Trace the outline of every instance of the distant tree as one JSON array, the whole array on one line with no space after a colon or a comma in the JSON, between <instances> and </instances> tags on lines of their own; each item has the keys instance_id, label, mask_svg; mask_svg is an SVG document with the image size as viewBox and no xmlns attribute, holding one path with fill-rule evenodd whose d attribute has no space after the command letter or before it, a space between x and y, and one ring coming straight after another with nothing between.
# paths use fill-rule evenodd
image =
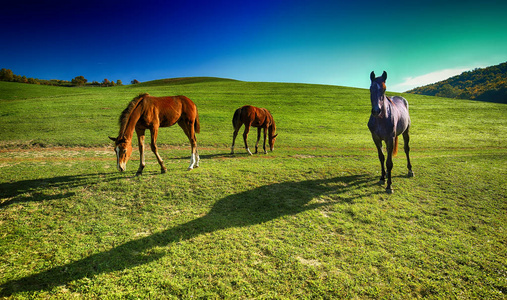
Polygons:
<instances>
[{"instance_id":1,"label":"distant tree","mask_svg":"<svg viewBox=\"0 0 507 300\"><path fill-rule=\"evenodd\" d=\"M459 94L459 90L456 89L449 84L444 84L446 85L443 85L439 92L435 95L439 97L453 98L456 98L458 95Z\"/></svg>"},{"instance_id":2,"label":"distant tree","mask_svg":"<svg viewBox=\"0 0 507 300\"><path fill-rule=\"evenodd\" d=\"M102 81L102 86L105 87L109 86L110 85L110 81L106 78Z\"/></svg>"},{"instance_id":3,"label":"distant tree","mask_svg":"<svg viewBox=\"0 0 507 300\"><path fill-rule=\"evenodd\" d=\"M14 77L12 70L3 68L0 71L0 81L13 81Z\"/></svg>"},{"instance_id":4,"label":"distant tree","mask_svg":"<svg viewBox=\"0 0 507 300\"><path fill-rule=\"evenodd\" d=\"M116 83L113 81L112 80L109 84L109 86L116 86Z\"/></svg>"},{"instance_id":5,"label":"distant tree","mask_svg":"<svg viewBox=\"0 0 507 300\"><path fill-rule=\"evenodd\" d=\"M71 83L74 85L78 86L82 86L86 84L87 83L87 79L84 78L84 76L78 76L73 79L72 79Z\"/></svg>"},{"instance_id":6,"label":"distant tree","mask_svg":"<svg viewBox=\"0 0 507 300\"><path fill-rule=\"evenodd\" d=\"M116 85L120 86L124 85L123 84L121 80L117 80Z\"/></svg>"},{"instance_id":7,"label":"distant tree","mask_svg":"<svg viewBox=\"0 0 507 300\"><path fill-rule=\"evenodd\" d=\"M507 84L504 84L503 87L496 89L489 90L477 96L476 99L481 100L496 102L503 103L507 103Z\"/></svg>"},{"instance_id":8,"label":"distant tree","mask_svg":"<svg viewBox=\"0 0 507 300\"><path fill-rule=\"evenodd\" d=\"M135 79L131 81L131 84L137 84L140 82L136 79Z\"/></svg>"}]
</instances>

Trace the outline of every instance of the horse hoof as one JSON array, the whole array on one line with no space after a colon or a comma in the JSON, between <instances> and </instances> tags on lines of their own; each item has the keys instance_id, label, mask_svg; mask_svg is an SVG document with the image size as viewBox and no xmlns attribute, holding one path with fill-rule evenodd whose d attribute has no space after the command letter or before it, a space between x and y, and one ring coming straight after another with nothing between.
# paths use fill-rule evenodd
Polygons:
<instances>
[{"instance_id":1,"label":"horse hoof","mask_svg":"<svg viewBox=\"0 0 507 300\"><path fill-rule=\"evenodd\" d=\"M384 185L385 184L385 180L384 179L380 179L378 182L379 185Z\"/></svg>"},{"instance_id":2,"label":"horse hoof","mask_svg":"<svg viewBox=\"0 0 507 300\"><path fill-rule=\"evenodd\" d=\"M408 175L407 175L409 178L414 177L414 174L412 170L409 170Z\"/></svg>"},{"instance_id":3,"label":"horse hoof","mask_svg":"<svg viewBox=\"0 0 507 300\"><path fill-rule=\"evenodd\" d=\"M167 171L167 169L165 168L161 170L161 174L165 174Z\"/></svg>"},{"instance_id":4,"label":"horse hoof","mask_svg":"<svg viewBox=\"0 0 507 300\"><path fill-rule=\"evenodd\" d=\"M142 172L136 172L135 176L138 177L142 175Z\"/></svg>"},{"instance_id":5,"label":"horse hoof","mask_svg":"<svg viewBox=\"0 0 507 300\"><path fill-rule=\"evenodd\" d=\"M392 193L394 192L392 188L386 188L386 193L390 194L394 194Z\"/></svg>"}]
</instances>

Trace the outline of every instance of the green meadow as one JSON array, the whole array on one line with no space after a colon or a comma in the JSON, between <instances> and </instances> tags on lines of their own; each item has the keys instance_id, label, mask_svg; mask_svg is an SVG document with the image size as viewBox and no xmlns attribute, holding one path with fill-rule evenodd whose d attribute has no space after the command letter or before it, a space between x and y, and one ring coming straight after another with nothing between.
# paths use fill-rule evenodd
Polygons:
<instances>
[{"instance_id":1,"label":"green meadow","mask_svg":"<svg viewBox=\"0 0 507 300\"><path fill-rule=\"evenodd\" d=\"M411 156L415 178L407 178L406 160L402 148L394 159L392 195L377 183L381 173L376 151L366 124L371 110L368 90L334 86L279 83L245 82L213 78L192 78L180 80L161 80L133 85L104 88L92 87L70 88L0 82L0 297L16 299L50 298L203 299L292 299L296 298L349 299L506 299L507 289L507 105L404 94L411 105ZM158 144L168 172L162 175L153 153L147 152L144 175L134 178L139 162L137 144L124 174L116 171L116 159L109 136L117 136L119 115L131 99L145 91L155 96L186 95L197 104L202 132L197 135L201 166L189 173L190 145L179 126L160 129ZM273 152L248 156L239 135L234 155L230 155L233 110L245 104L268 108L276 120L278 137ZM249 132L250 148L255 144L256 130Z\"/></svg>"}]
</instances>

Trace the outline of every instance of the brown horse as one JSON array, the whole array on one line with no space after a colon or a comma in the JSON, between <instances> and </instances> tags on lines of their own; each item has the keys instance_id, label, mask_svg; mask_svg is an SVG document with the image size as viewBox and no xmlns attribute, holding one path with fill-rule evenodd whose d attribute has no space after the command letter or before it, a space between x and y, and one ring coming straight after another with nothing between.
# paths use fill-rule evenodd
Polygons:
<instances>
[{"instance_id":1,"label":"brown horse","mask_svg":"<svg viewBox=\"0 0 507 300\"><path fill-rule=\"evenodd\" d=\"M115 142L115 150L117 157L117 167L120 172L126 171L126 165L132 152L132 141L134 129L136 132L138 139L140 154L140 166L135 176L141 175L145 166L144 149L145 130L149 129L151 133L151 149L155 155L161 167L162 174L167 171L162 159L158 153L156 144L159 127L168 127L177 123L183 130L189 139L191 146L191 160L188 170L192 169L199 166L199 158L195 133L200 133L200 126L197 108L195 104L188 98L184 96L160 97L153 97L146 93L138 96L133 99L122 113L119 119L120 127L119 133L117 138L108 137Z\"/></svg>"},{"instance_id":2,"label":"brown horse","mask_svg":"<svg viewBox=\"0 0 507 300\"><path fill-rule=\"evenodd\" d=\"M234 147L236 138L239 130L244 123L245 125L243 136L245 147L248 153L252 155L247 143L247 137L251 126L258 128L257 140L255 148L255 153L258 153L258 146L262 129L264 129L264 141L263 148L266 155L266 131L269 131L269 142L270 150L273 151L276 138L278 134L276 134L276 127L275 122L271 114L267 109L254 107L255 106L246 105L236 110L234 114L232 122L234 127L233 140L231 148L231 154L234 154Z\"/></svg>"}]
</instances>

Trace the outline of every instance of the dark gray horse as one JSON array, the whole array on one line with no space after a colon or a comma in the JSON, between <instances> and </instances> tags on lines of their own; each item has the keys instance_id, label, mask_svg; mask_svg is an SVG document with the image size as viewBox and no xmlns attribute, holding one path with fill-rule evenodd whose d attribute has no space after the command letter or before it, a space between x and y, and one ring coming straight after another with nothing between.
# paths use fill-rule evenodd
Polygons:
<instances>
[{"instance_id":1,"label":"dark gray horse","mask_svg":"<svg viewBox=\"0 0 507 300\"><path fill-rule=\"evenodd\" d=\"M409 130L411 123L408 110L408 104L407 100L400 96L388 97L385 95L386 87L385 82L388 74L384 71L381 77L376 78L374 72L370 74L371 83L370 90L370 96L372 108L368 126L375 144L377 148L382 172L380 183L384 185L387 173L387 184L386 190L389 194L393 192L391 185L391 173L393 165L392 156L396 155L398 151L398 136L402 133L404 141L404 148L407 159L408 177L413 177L412 167L409 156ZM382 141L385 141L387 150L387 172L384 166L385 158L382 149Z\"/></svg>"}]
</instances>

